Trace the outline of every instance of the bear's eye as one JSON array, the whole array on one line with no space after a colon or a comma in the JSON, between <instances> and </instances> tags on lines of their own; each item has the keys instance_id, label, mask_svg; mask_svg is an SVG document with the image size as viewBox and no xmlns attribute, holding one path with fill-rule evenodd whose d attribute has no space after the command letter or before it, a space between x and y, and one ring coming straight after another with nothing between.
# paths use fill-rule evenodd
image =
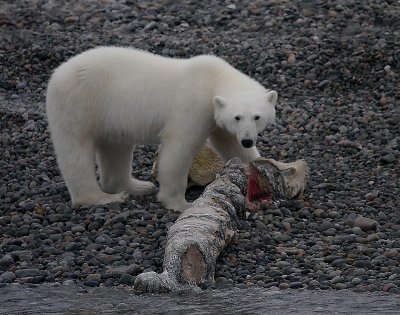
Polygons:
<instances>
[{"instance_id":1,"label":"bear's eye","mask_svg":"<svg viewBox=\"0 0 400 315\"><path fill-rule=\"evenodd\" d=\"M261 116L258 115L254 116L254 120L256 120L256 121L260 119L260 117Z\"/></svg>"},{"instance_id":2,"label":"bear's eye","mask_svg":"<svg viewBox=\"0 0 400 315\"><path fill-rule=\"evenodd\" d=\"M235 120L238 121L242 118L239 116L235 116Z\"/></svg>"}]
</instances>

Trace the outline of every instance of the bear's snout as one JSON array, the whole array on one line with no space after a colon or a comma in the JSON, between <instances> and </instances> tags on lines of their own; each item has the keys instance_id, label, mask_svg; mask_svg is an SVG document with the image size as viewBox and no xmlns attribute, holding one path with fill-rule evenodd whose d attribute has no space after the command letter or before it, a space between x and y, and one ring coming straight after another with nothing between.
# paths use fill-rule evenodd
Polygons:
<instances>
[{"instance_id":1,"label":"bear's snout","mask_svg":"<svg viewBox=\"0 0 400 315\"><path fill-rule=\"evenodd\" d=\"M244 139L240 141L242 142L241 143L243 147L248 148L249 148L253 146L253 141L249 139Z\"/></svg>"}]
</instances>

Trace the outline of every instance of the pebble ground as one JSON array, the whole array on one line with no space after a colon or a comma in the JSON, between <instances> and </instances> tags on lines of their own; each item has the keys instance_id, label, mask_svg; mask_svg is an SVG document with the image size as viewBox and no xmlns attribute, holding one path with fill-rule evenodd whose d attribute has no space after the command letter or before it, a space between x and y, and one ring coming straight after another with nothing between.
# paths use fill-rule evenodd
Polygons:
<instances>
[{"instance_id":1,"label":"pebble ground","mask_svg":"<svg viewBox=\"0 0 400 315\"><path fill-rule=\"evenodd\" d=\"M244 287L328 289L343 289L400 293L400 21L400 3L396 1L347 1L341 0L319 1L207 1L129 1L85 1L15 0L0 3L0 265L0 286L10 283L40 284L45 282L66 284L81 283L90 286L113 286L132 285L139 272L153 270L161 273L166 232L178 215L163 208L153 196L130 200L125 204L73 209L57 165L49 136L44 109L46 84L53 69L73 55L99 45L133 46L166 56L184 58L200 54L214 54L224 58L237 68L280 94L276 125L259 136L258 146L262 155L285 161L303 158L310 164L311 174L303 200L284 203L277 208L261 211L242 221L237 239L221 255L216 272L216 287ZM149 180L156 147L140 146L134 155L134 176ZM193 200L201 191L197 189L188 192L188 198Z\"/></svg>"}]
</instances>

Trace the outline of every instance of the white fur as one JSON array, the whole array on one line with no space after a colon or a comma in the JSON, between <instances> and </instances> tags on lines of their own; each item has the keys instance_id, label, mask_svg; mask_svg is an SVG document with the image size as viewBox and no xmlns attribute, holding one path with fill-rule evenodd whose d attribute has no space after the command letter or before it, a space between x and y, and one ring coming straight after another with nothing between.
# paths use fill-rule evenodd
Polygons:
<instances>
[{"instance_id":1,"label":"white fur","mask_svg":"<svg viewBox=\"0 0 400 315\"><path fill-rule=\"evenodd\" d=\"M219 58L210 56L200 56L183 60L166 58L130 48L100 47L83 53L71 59L55 70L48 85L46 105L49 125L59 165L74 205L101 204L124 201L129 195L141 195L151 193L155 190L154 184L131 178L133 152L135 144L160 144L158 180L160 184L158 198L166 207L181 210L185 209L188 205L184 197L189 169L194 155L208 137L225 162L236 155L246 163L260 156L254 145L257 136L275 117L276 92L267 92L260 84L241 73ZM239 143L244 139L250 139L254 142L252 148L245 148ZM95 157L98 163L100 172L100 187L95 174ZM241 121L235 121L235 115L241 115ZM260 120L254 120L255 115L260 115Z\"/></svg>"}]
</instances>

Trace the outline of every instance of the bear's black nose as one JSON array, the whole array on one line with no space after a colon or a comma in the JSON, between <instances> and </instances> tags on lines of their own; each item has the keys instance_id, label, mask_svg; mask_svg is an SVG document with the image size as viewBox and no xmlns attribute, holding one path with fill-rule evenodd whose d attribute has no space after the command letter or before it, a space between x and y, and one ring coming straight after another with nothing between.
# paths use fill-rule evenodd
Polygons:
<instances>
[{"instance_id":1,"label":"bear's black nose","mask_svg":"<svg viewBox=\"0 0 400 315\"><path fill-rule=\"evenodd\" d=\"M243 147L248 148L252 147L253 145L253 141L248 139L243 139L245 140L241 140L241 143Z\"/></svg>"}]
</instances>

